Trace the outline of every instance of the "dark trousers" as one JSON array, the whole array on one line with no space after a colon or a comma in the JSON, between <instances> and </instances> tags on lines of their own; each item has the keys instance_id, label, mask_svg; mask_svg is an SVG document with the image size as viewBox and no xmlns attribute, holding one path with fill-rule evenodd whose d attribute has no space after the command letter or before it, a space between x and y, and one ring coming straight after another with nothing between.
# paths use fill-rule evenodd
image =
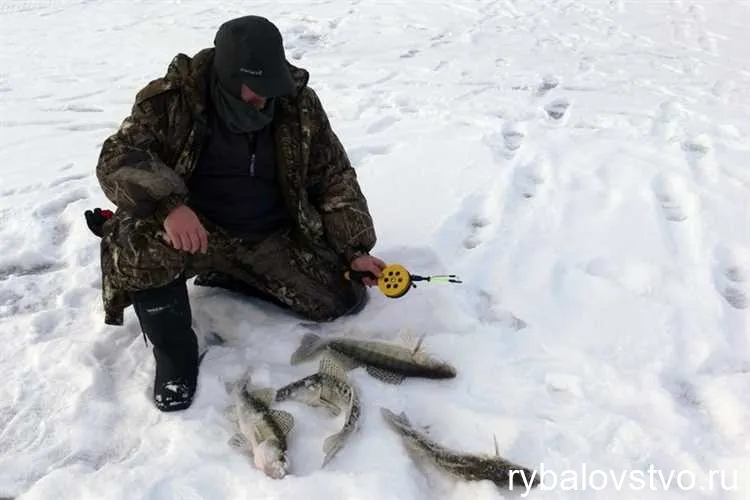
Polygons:
<instances>
[{"instance_id":1,"label":"dark trousers","mask_svg":"<svg viewBox=\"0 0 750 500\"><path fill-rule=\"evenodd\" d=\"M252 239L235 237L206 221L202 221L209 234L207 254L193 254L176 250L166 241L164 230L156 220L122 217L112 223L102 241L103 268L107 274L106 285L129 292L140 292L165 286L175 281L199 275L200 284L221 286L261 297L286 307L306 319L317 321L329 321L350 312L362 302L366 292L362 284L346 281L344 263L328 248L318 246L311 248L295 241L289 229L281 229L263 238ZM218 281L201 279L213 275Z\"/></svg>"}]
</instances>

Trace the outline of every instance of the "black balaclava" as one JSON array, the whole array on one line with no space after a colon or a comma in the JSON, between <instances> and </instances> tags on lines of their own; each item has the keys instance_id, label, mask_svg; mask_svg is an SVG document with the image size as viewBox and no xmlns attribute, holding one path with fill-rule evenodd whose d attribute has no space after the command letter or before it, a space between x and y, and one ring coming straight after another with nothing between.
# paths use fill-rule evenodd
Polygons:
<instances>
[{"instance_id":1,"label":"black balaclava","mask_svg":"<svg viewBox=\"0 0 750 500\"><path fill-rule=\"evenodd\" d=\"M274 110L274 98L267 99L264 109L259 109L237 97L223 86L215 71L212 71L210 85L211 97L216 111L231 132L238 133L250 133L261 129L272 122Z\"/></svg>"}]
</instances>

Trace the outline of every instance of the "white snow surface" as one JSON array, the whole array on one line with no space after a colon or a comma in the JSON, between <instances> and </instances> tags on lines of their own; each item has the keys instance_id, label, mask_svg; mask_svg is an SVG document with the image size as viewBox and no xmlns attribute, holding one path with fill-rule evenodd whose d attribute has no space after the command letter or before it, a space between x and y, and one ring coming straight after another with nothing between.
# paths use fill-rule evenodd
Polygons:
<instances>
[{"instance_id":1,"label":"white snow surface","mask_svg":"<svg viewBox=\"0 0 750 500\"><path fill-rule=\"evenodd\" d=\"M750 328L750 44L750 2L739 0L313 0L240 2L227 0L3 0L0 7L0 497L31 499L455 499L538 498L615 499L750 499ZM98 241L84 224L84 209L113 208L98 186L94 169L102 143L126 117L138 89L163 73L173 56L210 46L219 23L250 12L267 16L281 28L290 61L305 68L355 166L375 220L379 239L373 254L421 275L457 273L463 284L421 284L397 301L375 291L364 312L320 326L320 333L404 342L404 337L425 334L424 348L457 366L458 376L448 381L409 379L399 386L384 385L358 368L349 373L364 402L360 428L331 463L321 469L323 439L341 428L342 420L296 402L278 403L297 419L290 437L291 474L282 480L269 479L226 443L234 431L222 412L229 400L223 384L250 370L256 385L275 388L315 371L316 361L291 367L288 359L308 327L273 306L189 283L196 332L221 334L227 344L211 348L203 361L196 400L186 412L160 414L151 401L154 362L131 307L121 328L103 324ZM405 414L440 444L470 453L493 453L493 434L504 457L547 474L541 489L505 492L486 482L449 481L437 473L418 469L380 415L380 406Z\"/></svg>"}]
</instances>

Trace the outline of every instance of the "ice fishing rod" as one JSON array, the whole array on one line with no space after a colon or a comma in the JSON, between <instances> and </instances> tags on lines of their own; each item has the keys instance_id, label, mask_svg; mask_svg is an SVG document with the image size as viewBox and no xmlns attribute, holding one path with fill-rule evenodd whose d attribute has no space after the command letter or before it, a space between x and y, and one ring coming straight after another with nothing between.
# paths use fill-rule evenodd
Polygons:
<instances>
[{"instance_id":1,"label":"ice fishing rod","mask_svg":"<svg viewBox=\"0 0 750 500\"><path fill-rule=\"evenodd\" d=\"M423 276L412 274L403 266L399 264L389 264L383 270L380 278L376 278L374 274L368 271L361 271L349 270L345 272L346 279L351 280L360 281L365 278L370 278L376 280L379 290L386 296L390 298L399 298L403 296L411 289L417 287L415 283L421 281L451 283L463 283L455 274L443 275Z\"/></svg>"}]
</instances>

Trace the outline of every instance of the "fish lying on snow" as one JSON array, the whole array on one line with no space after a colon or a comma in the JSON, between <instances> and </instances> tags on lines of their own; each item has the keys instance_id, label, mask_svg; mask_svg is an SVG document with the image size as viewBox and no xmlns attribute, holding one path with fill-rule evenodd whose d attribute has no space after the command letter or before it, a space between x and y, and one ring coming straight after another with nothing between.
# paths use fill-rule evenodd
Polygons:
<instances>
[{"instance_id":1,"label":"fish lying on snow","mask_svg":"<svg viewBox=\"0 0 750 500\"><path fill-rule=\"evenodd\" d=\"M386 383L399 384L407 377L418 377L434 379L444 379L453 378L457 375L455 368L446 362L433 358L421 348L424 335L420 337L414 349L395 344L377 341L360 340L340 337L323 338L313 333L308 333L303 336L300 346L291 356L291 364L297 364L310 358L326 349L335 353L346 371L365 364L368 374Z\"/></svg>"},{"instance_id":2,"label":"fish lying on snow","mask_svg":"<svg viewBox=\"0 0 750 500\"><path fill-rule=\"evenodd\" d=\"M357 388L350 383L345 371L334 357L326 355L322 357L319 366L318 372L291 383L281 388L276 391L276 401L282 401L293 400L302 402L314 407L322 407L328 410L332 416L338 416L343 410L345 414L343 427L339 432L330 436L325 440L323 448L325 455L322 465L324 468L344 445L351 434L357 430L361 411L359 392Z\"/></svg>"},{"instance_id":3,"label":"fish lying on snow","mask_svg":"<svg viewBox=\"0 0 750 500\"><path fill-rule=\"evenodd\" d=\"M422 460L426 460L441 470L456 478L472 481L488 480L501 488L508 488L512 482L513 489L523 485L528 489L538 486L540 482L536 472L511 462L501 457L495 439L495 455L463 453L449 449L435 442L422 433L417 431L403 412L398 415L386 408L381 408L381 414L392 429L400 435L410 457L418 463Z\"/></svg>"},{"instance_id":4,"label":"fish lying on snow","mask_svg":"<svg viewBox=\"0 0 750 500\"><path fill-rule=\"evenodd\" d=\"M253 459L255 466L271 478L280 479L287 475L289 467L287 452L287 436L294 426L294 418L289 412L270 408L275 395L271 388L250 388L250 379L247 375L238 381L225 385L231 397L231 404L226 410L228 418L235 424L237 431L230 439L228 443L231 447Z\"/></svg>"}]
</instances>

